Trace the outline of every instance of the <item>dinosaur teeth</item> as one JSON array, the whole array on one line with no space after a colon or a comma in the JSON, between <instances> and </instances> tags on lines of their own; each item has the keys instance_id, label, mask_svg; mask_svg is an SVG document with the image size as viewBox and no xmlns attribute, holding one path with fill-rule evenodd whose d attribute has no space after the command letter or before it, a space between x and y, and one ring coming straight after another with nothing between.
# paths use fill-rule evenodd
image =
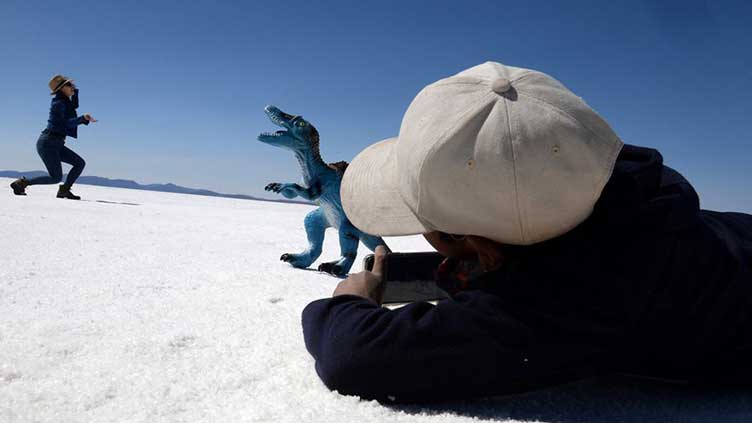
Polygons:
<instances>
[{"instance_id":1,"label":"dinosaur teeth","mask_svg":"<svg viewBox=\"0 0 752 423\"><path fill-rule=\"evenodd\" d=\"M275 116L272 116L270 120L272 120L272 122L282 127L283 123L280 119Z\"/></svg>"}]
</instances>

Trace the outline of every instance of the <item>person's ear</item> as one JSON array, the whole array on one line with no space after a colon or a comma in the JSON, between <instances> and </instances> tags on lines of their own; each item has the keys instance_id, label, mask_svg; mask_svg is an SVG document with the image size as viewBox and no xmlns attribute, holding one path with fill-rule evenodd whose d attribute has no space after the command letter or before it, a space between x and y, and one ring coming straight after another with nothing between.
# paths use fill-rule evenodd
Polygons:
<instances>
[{"instance_id":1,"label":"person's ear","mask_svg":"<svg viewBox=\"0 0 752 423\"><path fill-rule=\"evenodd\" d=\"M467 241L476 252L480 263L484 271L491 271L497 269L503 265L505 257L503 245L487 238L469 235L471 236L467 236Z\"/></svg>"}]
</instances>

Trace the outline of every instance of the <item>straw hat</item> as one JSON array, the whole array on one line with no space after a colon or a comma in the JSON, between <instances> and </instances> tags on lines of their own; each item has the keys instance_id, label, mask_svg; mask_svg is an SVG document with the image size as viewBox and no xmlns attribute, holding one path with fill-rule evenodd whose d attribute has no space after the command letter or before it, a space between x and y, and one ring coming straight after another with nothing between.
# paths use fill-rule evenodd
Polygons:
<instances>
[{"instance_id":1,"label":"straw hat","mask_svg":"<svg viewBox=\"0 0 752 423\"><path fill-rule=\"evenodd\" d=\"M51 78L48 84L51 91L51 95L56 94L66 83L73 82L73 80L66 76L58 74Z\"/></svg>"}]
</instances>

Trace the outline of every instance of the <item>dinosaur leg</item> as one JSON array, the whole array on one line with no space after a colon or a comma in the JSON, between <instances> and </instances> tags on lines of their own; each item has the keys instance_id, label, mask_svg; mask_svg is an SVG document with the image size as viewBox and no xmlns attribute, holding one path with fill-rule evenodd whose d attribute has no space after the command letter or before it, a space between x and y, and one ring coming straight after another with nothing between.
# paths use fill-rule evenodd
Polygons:
<instances>
[{"instance_id":1,"label":"dinosaur leg","mask_svg":"<svg viewBox=\"0 0 752 423\"><path fill-rule=\"evenodd\" d=\"M319 266L318 270L338 276L346 276L354 262L357 255L357 251L359 242L359 231L350 224L340 226L339 233L339 238L341 250L341 255L340 259L335 261L322 263Z\"/></svg>"},{"instance_id":2,"label":"dinosaur leg","mask_svg":"<svg viewBox=\"0 0 752 423\"><path fill-rule=\"evenodd\" d=\"M289 253L285 253L279 259L289 263L293 266L299 268L306 268L318 258L321 253L325 230L329 225L324 216L323 210L317 208L306 215L304 223L309 244L307 249L301 253L297 254Z\"/></svg>"},{"instance_id":3,"label":"dinosaur leg","mask_svg":"<svg viewBox=\"0 0 752 423\"><path fill-rule=\"evenodd\" d=\"M386 248L387 252L391 252L390 248L387 245L384 240L380 237L375 236L367 234L360 232L360 241L368 248L372 251L376 251L375 250L377 246L382 245Z\"/></svg>"}]
</instances>

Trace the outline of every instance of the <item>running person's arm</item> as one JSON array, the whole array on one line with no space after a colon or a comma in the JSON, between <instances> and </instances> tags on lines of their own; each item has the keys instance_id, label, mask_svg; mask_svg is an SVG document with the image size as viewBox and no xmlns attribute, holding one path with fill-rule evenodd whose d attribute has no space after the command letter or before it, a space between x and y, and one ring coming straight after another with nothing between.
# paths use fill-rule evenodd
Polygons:
<instances>
[{"instance_id":1,"label":"running person's arm","mask_svg":"<svg viewBox=\"0 0 752 423\"><path fill-rule=\"evenodd\" d=\"M74 94L71 98L71 102L74 109L78 109L79 105L79 89L77 88L74 89Z\"/></svg>"},{"instance_id":2,"label":"running person's arm","mask_svg":"<svg viewBox=\"0 0 752 423\"><path fill-rule=\"evenodd\" d=\"M75 87L74 94L71 99L74 109L77 109L79 106L79 89ZM83 125L87 125L92 122L97 122L97 119L93 118L89 113L86 113L81 116L84 118Z\"/></svg>"},{"instance_id":3,"label":"running person's arm","mask_svg":"<svg viewBox=\"0 0 752 423\"><path fill-rule=\"evenodd\" d=\"M61 102L56 102L52 105L51 114L50 112L52 126L59 132L63 133L67 133L81 124L88 125L88 120L83 116L84 115L69 119L65 117L65 112L66 106Z\"/></svg>"}]
</instances>

